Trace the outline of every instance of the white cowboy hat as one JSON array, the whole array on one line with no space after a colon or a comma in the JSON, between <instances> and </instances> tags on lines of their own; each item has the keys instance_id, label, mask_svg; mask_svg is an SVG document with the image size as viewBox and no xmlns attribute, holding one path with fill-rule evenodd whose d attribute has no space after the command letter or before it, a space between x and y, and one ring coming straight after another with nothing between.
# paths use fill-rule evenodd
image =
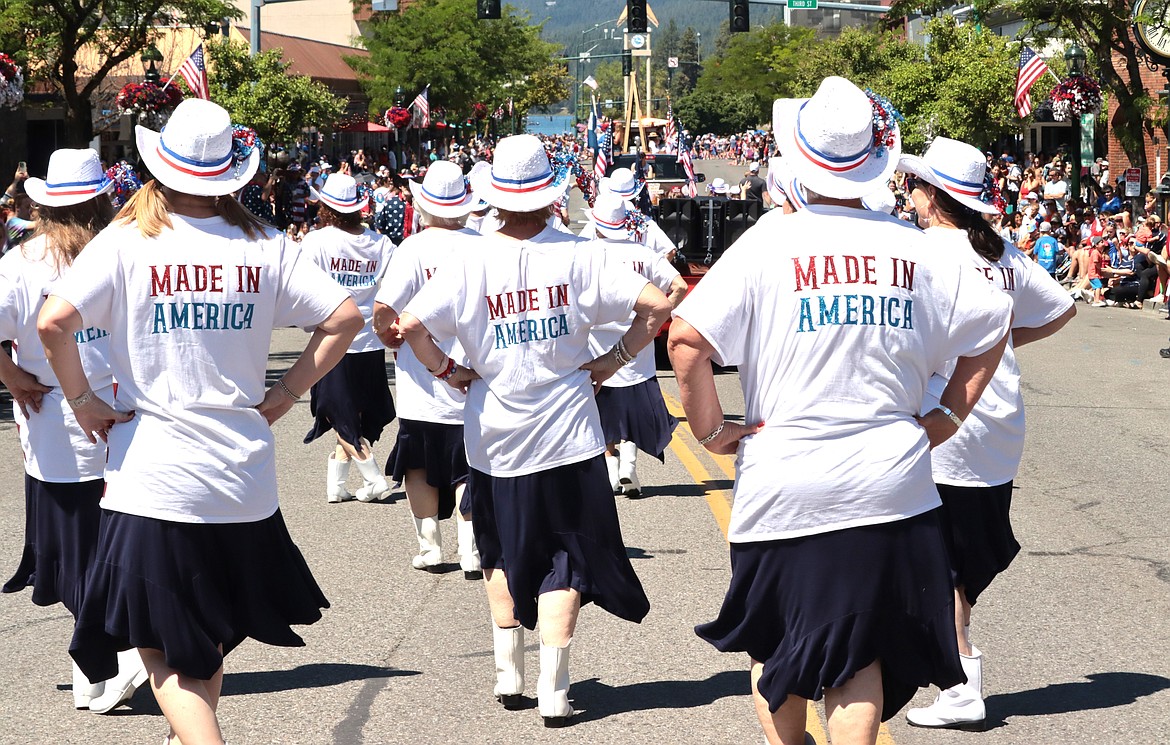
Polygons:
<instances>
[{"instance_id":1,"label":"white cowboy hat","mask_svg":"<svg viewBox=\"0 0 1170 745\"><path fill-rule=\"evenodd\" d=\"M994 206L983 202L981 196L984 190L984 181L987 170L985 157L978 149L966 143L945 137L937 137L921 157L906 155L902 157L899 170L914 175L946 193L964 206L983 214L998 214L999 210Z\"/></svg>"},{"instance_id":2,"label":"white cowboy hat","mask_svg":"<svg viewBox=\"0 0 1170 745\"><path fill-rule=\"evenodd\" d=\"M136 126L136 141L140 156L151 174L165 185L181 193L199 196L223 196L239 190L250 181L260 164L260 150L254 147L244 159L237 158L233 146L233 128L228 112L211 101L190 97L179 103L160 133L141 126Z\"/></svg>"},{"instance_id":3,"label":"white cowboy hat","mask_svg":"<svg viewBox=\"0 0 1170 745\"><path fill-rule=\"evenodd\" d=\"M609 176L606 184L609 191L626 200L632 200L641 190L634 173L631 169L625 168L619 168L613 170Z\"/></svg>"},{"instance_id":4,"label":"white cowboy hat","mask_svg":"<svg viewBox=\"0 0 1170 745\"><path fill-rule=\"evenodd\" d=\"M769 159L768 174L766 178L766 185L769 195L775 204L779 205L787 200L797 211L807 206L807 200L799 180L794 177L784 157L774 157Z\"/></svg>"},{"instance_id":5,"label":"white cowboy hat","mask_svg":"<svg viewBox=\"0 0 1170 745\"><path fill-rule=\"evenodd\" d=\"M709 186L710 192L717 194L726 194L728 190L728 185L724 179L720 178L715 178Z\"/></svg>"},{"instance_id":6,"label":"white cowboy hat","mask_svg":"<svg viewBox=\"0 0 1170 745\"><path fill-rule=\"evenodd\" d=\"M628 212L625 202L621 199L606 195L597 199L592 209L588 212L590 220L599 235L605 238L621 240L628 240L630 235L626 225L626 219Z\"/></svg>"},{"instance_id":7,"label":"white cowboy hat","mask_svg":"<svg viewBox=\"0 0 1170 745\"><path fill-rule=\"evenodd\" d=\"M862 200L863 206L868 210L885 214L890 215L896 206L896 200L894 195L887 186L882 186L877 190L863 197Z\"/></svg>"},{"instance_id":8,"label":"white cowboy hat","mask_svg":"<svg viewBox=\"0 0 1170 745\"><path fill-rule=\"evenodd\" d=\"M320 191L310 187L310 194L312 199L320 202L337 212L344 213L350 213L358 211L366 205L367 200L359 196L356 181L352 176L340 173L328 175Z\"/></svg>"},{"instance_id":9,"label":"white cowboy hat","mask_svg":"<svg viewBox=\"0 0 1170 745\"><path fill-rule=\"evenodd\" d=\"M496 208L517 212L532 212L548 206L563 196L568 184L568 179L558 183L544 146L535 135L522 134L502 138L496 148L493 163L490 168L471 172L471 185L475 194Z\"/></svg>"},{"instance_id":10,"label":"white cowboy hat","mask_svg":"<svg viewBox=\"0 0 1170 745\"><path fill-rule=\"evenodd\" d=\"M421 183L414 180L408 182L417 206L430 215L442 218L457 218L466 215L474 209L477 201L469 188L461 168L453 163L446 161L436 161L430 165Z\"/></svg>"},{"instance_id":11,"label":"white cowboy hat","mask_svg":"<svg viewBox=\"0 0 1170 745\"><path fill-rule=\"evenodd\" d=\"M888 180L897 167L901 154L901 138L899 128L890 110L883 116L877 115L878 102L844 78L832 76L824 79L815 94L810 99L779 99L772 106L777 145L785 156L794 174L808 190L830 198L857 199L874 191Z\"/></svg>"},{"instance_id":12,"label":"white cowboy hat","mask_svg":"<svg viewBox=\"0 0 1170 745\"><path fill-rule=\"evenodd\" d=\"M38 204L51 207L60 207L76 205L112 190L115 185L102 168L98 154L91 149L59 149L51 154L45 179L30 177L25 182L25 190L29 197Z\"/></svg>"}]
</instances>

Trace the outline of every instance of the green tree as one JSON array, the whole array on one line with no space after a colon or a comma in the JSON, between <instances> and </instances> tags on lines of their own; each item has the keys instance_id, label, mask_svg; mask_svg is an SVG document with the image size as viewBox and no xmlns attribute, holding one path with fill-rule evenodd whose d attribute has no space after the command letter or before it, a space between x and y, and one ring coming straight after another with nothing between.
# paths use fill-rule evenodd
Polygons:
<instances>
[{"instance_id":1,"label":"green tree","mask_svg":"<svg viewBox=\"0 0 1170 745\"><path fill-rule=\"evenodd\" d=\"M975 0L974 10L978 17L986 18L994 14L1003 14L1024 19L1028 23L1019 35L1038 50L1048 41L1076 41L1086 51L1088 72L1099 79L1105 92L1118 103L1118 108L1108 122L1111 133L1116 137L1131 163L1145 164L1144 135L1152 137L1155 133L1152 116L1156 103L1140 77L1144 64L1132 34L1132 0L1098 0L1092 3L1081 0ZM915 12L935 12L952 4L943 0L894 0L887 17L893 23ZM1151 22L1161 19L1168 3L1164 0L1148 5ZM1044 97L1050 86L1042 81L1035 84L1033 100ZM1048 60L1050 67L1059 67Z\"/></svg>"},{"instance_id":2,"label":"green tree","mask_svg":"<svg viewBox=\"0 0 1170 745\"><path fill-rule=\"evenodd\" d=\"M60 95L65 111L65 146L86 147L94 135L92 98L108 77L119 65L135 56L159 37L162 29L174 25L188 25L200 28L225 17L238 18L242 14L233 4L219 0L48 0L43 4L37 0L1 0L0 5L0 36L8 50L18 50L18 60L26 65L28 80L44 80ZM88 70L81 60L96 57L94 68Z\"/></svg>"},{"instance_id":3,"label":"green tree","mask_svg":"<svg viewBox=\"0 0 1170 745\"><path fill-rule=\"evenodd\" d=\"M564 63L560 61L551 61L544 66L539 68L522 80L511 86L509 95L513 100L514 107L522 112L539 107L547 107L562 102L569 97L572 80Z\"/></svg>"},{"instance_id":4,"label":"green tree","mask_svg":"<svg viewBox=\"0 0 1170 745\"><path fill-rule=\"evenodd\" d=\"M371 98L371 111L380 111L394 104L396 90L400 85L410 98L429 83L431 103L464 116L477 101L494 105L505 101L512 91L534 76L539 78L557 56L558 46L540 40L541 25L531 25L528 14L519 14L510 6L506 6L501 20L477 21L475 0L418 0L397 13L376 14L369 26L369 33L360 40L370 52L370 56L346 60L362 76L362 85Z\"/></svg>"},{"instance_id":5,"label":"green tree","mask_svg":"<svg viewBox=\"0 0 1170 745\"><path fill-rule=\"evenodd\" d=\"M786 26L781 23L773 23L746 33L735 34L717 41L715 55L704 62L695 90L713 96L724 91L735 91L748 94L755 103L755 111L751 124L769 121L772 103L775 98L789 96L797 83L808 50L816 45L813 29Z\"/></svg>"},{"instance_id":6,"label":"green tree","mask_svg":"<svg viewBox=\"0 0 1170 745\"><path fill-rule=\"evenodd\" d=\"M675 103L675 114L686 128L693 133L716 132L720 133L739 132L755 127L760 123L758 102L751 93L731 90L711 90L697 88Z\"/></svg>"},{"instance_id":7,"label":"green tree","mask_svg":"<svg viewBox=\"0 0 1170 745\"><path fill-rule=\"evenodd\" d=\"M218 38L206 42L205 49L211 63L209 67L209 86L211 99L229 111L233 121L252 127L266 143L294 142L306 126L329 127L343 116L348 100L333 95L328 87L305 76L287 74L290 64L282 59L282 49L275 48L250 57L248 45L241 42Z\"/></svg>"}]
</instances>

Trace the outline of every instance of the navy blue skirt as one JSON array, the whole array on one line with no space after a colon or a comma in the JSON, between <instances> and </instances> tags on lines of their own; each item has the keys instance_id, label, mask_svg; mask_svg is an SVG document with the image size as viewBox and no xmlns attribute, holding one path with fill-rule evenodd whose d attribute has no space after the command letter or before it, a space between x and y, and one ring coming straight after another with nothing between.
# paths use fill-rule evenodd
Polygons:
<instances>
[{"instance_id":1,"label":"navy blue skirt","mask_svg":"<svg viewBox=\"0 0 1170 745\"><path fill-rule=\"evenodd\" d=\"M597 392L596 401L600 416L603 434L606 442L612 444L622 441L634 441L640 449L664 462L664 452L679 421L667 411L657 379L652 378L634 386L616 387L603 387Z\"/></svg>"},{"instance_id":2,"label":"navy blue skirt","mask_svg":"<svg viewBox=\"0 0 1170 745\"><path fill-rule=\"evenodd\" d=\"M603 456L599 455L588 460L518 477L494 477L472 469L469 481L474 532L483 567L505 570L516 618L529 630L536 627L538 597L543 593L571 588L580 592L582 605L592 602L619 618L639 623L649 611L649 601L627 555Z\"/></svg>"},{"instance_id":3,"label":"navy blue skirt","mask_svg":"<svg viewBox=\"0 0 1170 745\"><path fill-rule=\"evenodd\" d=\"M1014 535L1010 519L1010 510L1013 481L1002 485L983 487L963 487L939 484L937 486L943 505L940 513L949 555L953 586L963 588L967 602L974 606L979 596L991 583L997 575L1007 569L1021 548Z\"/></svg>"},{"instance_id":4,"label":"navy blue skirt","mask_svg":"<svg viewBox=\"0 0 1170 745\"><path fill-rule=\"evenodd\" d=\"M86 573L93 561L98 538L101 509L99 505L106 483L101 479L71 483L58 483L41 481L25 473L26 520L25 525L25 543L20 564L12 577L0 590L6 594L32 587L32 602L39 606L49 606L60 602L76 617L82 603Z\"/></svg>"},{"instance_id":5,"label":"navy blue skirt","mask_svg":"<svg viewBox=\"0 0 1170 745\"><path fill-rule=\"evenodd\" d=\"M96 557L69 651L89 680L107 680L117 672L116 652L134 647L162 650L168 666L194 678L208 680L222 667L223 657L248 637L277 646L305 646L290 624L312 624L321 618L321 609L330 607L287 529L280 511L261 521L224 524L179 523L103 510Z\"/></svg>"},{"instance_id":6,"label":"navy blue skirt","mask_svg":"<svg viewBox=\"0 0 1170 745\"><path fill-rule=\"evenodd\" d=\"M386 464L385 473L401 483L408 470L424 470L427 484L439 490L439 519L447 519L452 515L455 505L455 495L457 486L468 481L468 469L464 441L463 425L435 423L416 420L400 419L396 442Z\"/></svg>"},{"instance_id":7,"label":"navy blue skirt","mask_svg":"<svg viewBox=\"0 0 1170 745\"><path fill-rule=\"evenodd\" d=\"M361 437L373 444L379 439L384 428L396 418L395 409L387 378L384 349L366 352L346 354L341 361L311 388L310 412L315 418L314 424L303 440L308 443L334 429L342 440L358 449Z\"/></svg>"},{"instance_id":8,"label":"navy blue skirt","mask_svg":"<svg viewBox=\"0 0 1170 745\"><path fill-rule=\"evenodd\" d=\"M696 634L723 652L745 652L765 665L758 687L774 713L790 694L819 701L825 689L839 687L876 660L881 662L884 700L881 720L888 720L910 701L918 688L933 684L943 689L964 682L954 624L954 603L938 509L904 520L784 540L731 544L732 581L717 620L696 627Z\"/></svg>"}]
</instances>

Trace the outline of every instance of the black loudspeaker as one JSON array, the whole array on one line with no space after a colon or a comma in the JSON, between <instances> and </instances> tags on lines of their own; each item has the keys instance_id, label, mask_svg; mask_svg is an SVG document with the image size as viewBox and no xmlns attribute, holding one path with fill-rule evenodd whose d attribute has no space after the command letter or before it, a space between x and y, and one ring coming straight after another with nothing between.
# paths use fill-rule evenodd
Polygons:
<instances>
[{"instance_id":1,"label":"black loudspeaker","mask_svg":"<svg viewBox=\"0 0 1170 745\"><path fill-rule=\"evenodd\" d=\"M682 254L691 254L695 252L699 243L698 232L700 225L699 212L697 202L690 199L670 199L660 199L658 206L659 216L657 222L669 238L676 246Z\"/></svg>"},{"instance_id":2,"label":"black loudspeaker","mask_svg":"<svg viewBox=\"0 0 1170 745\"><path fill-rule=\"evenodd\" d=\"M688 253L688 260L709 266L713 264L723 252L725 247L724 238L724 223L727 200L720 197L699 197L694 200L699 214L700 225L694 250Z\"/></svg>"},{"instance_id":3,"label":"black loudspeaker","mask_svg":"<svg viewBox=\"0 0 1170 745\"><path fill-rule=\"evenodd\" d=\"M723 238L723 248L730 248L734 243L748 228L752 227L763 214L763 202L756 200L736 200L725 201L724 207Z\"/></svg>"}]
</instances>

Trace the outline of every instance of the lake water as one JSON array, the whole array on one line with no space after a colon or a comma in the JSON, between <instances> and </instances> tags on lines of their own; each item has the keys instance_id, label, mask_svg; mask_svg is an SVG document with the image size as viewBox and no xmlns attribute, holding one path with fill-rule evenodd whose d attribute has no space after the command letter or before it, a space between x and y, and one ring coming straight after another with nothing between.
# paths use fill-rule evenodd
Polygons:
<instances>
[{"instance_id":1,"label":"lake water","mask_svg":"<svg viewBox=\"0 0 1170 745\"><path fill-rule=\"evenodd\" d=\"M556 135L573 131L576 123L573 115L540 115L532 114L527 117L526 131L533 134Z\"/></svg>"}]
</instances>

